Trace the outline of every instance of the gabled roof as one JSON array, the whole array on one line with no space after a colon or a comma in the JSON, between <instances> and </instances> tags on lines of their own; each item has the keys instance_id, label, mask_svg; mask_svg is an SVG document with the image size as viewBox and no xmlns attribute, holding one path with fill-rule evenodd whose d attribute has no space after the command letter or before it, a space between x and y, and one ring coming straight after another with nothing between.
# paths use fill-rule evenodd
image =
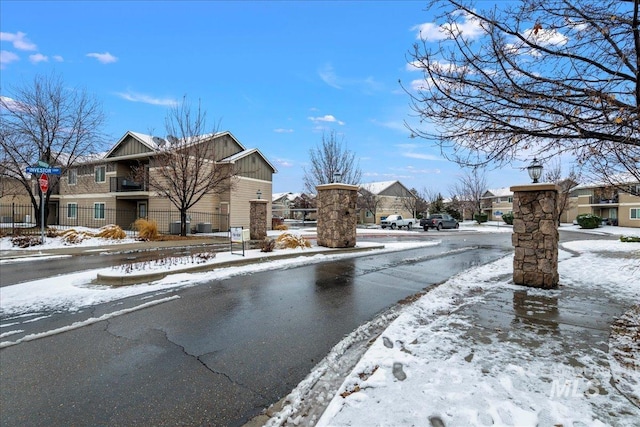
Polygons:
<instances>
[{"instance_id":1,"label":"gabled roof","mask_svg":"<svg viewBox=\"0 0 640 427\"><path fill-rule=\"evenodd\" d=\"M170 137L166 139L159 137L141 133L131 131L127 131L106 154L105 158L110 157L111 154L116 151L121 144L130 136L134 138L146 147L153 152L157 152L162 147L166 146L170 147L172 142ZM225 132L212 133L200 135L196 137L197 139L193 142L199 142L211 139L211 138L216 139L224 136L228 136L243 150L241 153L246 151L246 149L242 143L229 131L223 131ZM264 157L260 152L260 156Z\"/></svg>"},{"instance_id":2,"label":"gabled roof","mask_svg":"<svg viewBox=\"0 0 640 427\"><path fill-rule=\"evenodd\" d=\"M247 157L253 154L258 154L272 169L277 174L277 170L260 151L256 148L248 150L242 151L226 158L221 160L220 163L234 163L242 158Z\"/></svg>"},{"instance_id":3,"label":"gabled roof","mask_svg":"<svg viewBox=\"0 0 640 427\"><path fill-rule=\"evenodd\" d=\"M366 190L375 195L377 195L381 193L393 185L400 182L396 180L397 181L390 181L376 182L366 183L360 184L360 187Z\"/></svg>"},{"instance_id":4,"label":"gabled roof","mask_svg":"<svg viewBox=\"0 0 640 427\"><path fill-rule=\"evenodd\" d=\"M482 197L483 198L504 197L512 196L513 194L509 187L503 187L505 188L494 189L490 189L485 192Z\"/></svg>"},{"instance_id":5,"label":"gabled roof","mask_svg":"<svg viewBox=\"0 0 640 427\"><path fill-rule=\"evenodd\" d=\"M610 177L612 181L621 184L633 185L634 184L640 184L640 182L630 173L623 173L619 174L616 174ZM604 180L600 180L581 184L573 188L573 190L582 189L586 189L606 187L610 187L612 184Z\"/></svg>"},{"instance_id":6,"label":"gabled roof","mask_svg":"<svg viewBox=\"0 0 640 427\"><path fill-rule=\"evenodd\" d=\"M165 141L163 139L149 135L144 134L130 131L127 131L113 146L104 156L104 158L110 157L112 153L116 151L120 145L124 143L124 142L129 136L134 138L152 151L157 151L159 147L157 140Z\"/></svg>"},{"instance_id":7,"label":"gabled roof","mask_svg":"<svg viewBox=\"0 0 640 427\"><path fill-rule=\"evenodd\" d=\"M301 196L301 193L283 192L285 193L276 193L272 194L272 201L274 201L287 198L286 199L289 201L294 201L296 198Z\"/></svg>"}]
</instances>

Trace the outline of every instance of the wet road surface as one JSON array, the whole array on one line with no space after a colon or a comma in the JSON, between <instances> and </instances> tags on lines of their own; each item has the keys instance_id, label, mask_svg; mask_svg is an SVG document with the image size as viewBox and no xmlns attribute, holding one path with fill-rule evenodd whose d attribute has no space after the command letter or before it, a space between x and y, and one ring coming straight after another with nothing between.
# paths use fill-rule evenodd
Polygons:
<instances>
[{"instance_id":1,"label":"wet road surface","mask_svg":"<svg viewBox=\"0 0 640 427\"><path fill-rule=\"evenodd\" d=\"M289 393L344 336L398 301L443 281L462 270L491 261L511 252L510 234L452 235L439 235L442 245L275 271L257 273L170 291L165 294L147 295L96 306L79 313L60 313L49 318L22 325L25 334L45 331L161 298L180 296L160 304L67 332L0 349L0 418L2 426L33 425L241 425L264 408Z\"/></svg>"}]
</instances>

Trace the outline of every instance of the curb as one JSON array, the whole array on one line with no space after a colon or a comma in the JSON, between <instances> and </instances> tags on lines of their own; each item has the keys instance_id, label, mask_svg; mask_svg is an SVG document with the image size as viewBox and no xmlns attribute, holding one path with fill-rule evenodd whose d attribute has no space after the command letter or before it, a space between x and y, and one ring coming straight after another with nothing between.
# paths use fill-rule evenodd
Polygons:
<instances>
[{"instance_id":1,"label":"curb","mask_svg":"<svg viewBox=\"0 0 640 427\"><path fill-rule=\"evenodd\" d=\"M318 251L306 251L302 253L273 255L256 258L245 258L202 265L196 265L189 267L180 268L170 271L145 273L132 275L124 273L120 274L98 274L94 283L101 285L116 286L122 286L133 285L162 279L170 275L182 273L188 273L208 271L218 268L222 268L247 265L303 256L308 257L320 254L348 253L363 252L384 248L384 245L377 245L360 248L332 248L328 250Z\"/></svg>"}]
</instances>

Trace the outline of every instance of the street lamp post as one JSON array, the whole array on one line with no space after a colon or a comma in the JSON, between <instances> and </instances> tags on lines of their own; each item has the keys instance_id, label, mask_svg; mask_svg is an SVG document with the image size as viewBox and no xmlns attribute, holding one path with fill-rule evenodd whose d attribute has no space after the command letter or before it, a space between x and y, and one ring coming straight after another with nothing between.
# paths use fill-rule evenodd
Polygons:
<instances>
[{"instance_id":1,"label":"street lamp post","mask_svg":"<svg viewBox=\"0 0 640 427\"><path fill-rule=\"evenodd\" d=\"M333 182L336 183L340 182L342 175L340 172L335 172L333 175Z\"/></svg>"},{"instance_id":2,"label":"street lamp post","mask_svg":"<svg viewBox=\"0 0 640 427\"><path fill-rule=\"evenodd\" d=\"M261 199L261 197L262 193L260 189L258 189L256 193L257 197L257 199Z\"/></svg>"},{"instance_id":3,"label":"street lamp post","mask_svg":"<svg viewBox=\"0 0 640 427\"><path fill-rule=\"evenodd\" d=\"M529 175L532 180L532 183L538 183L542 173L543 167L541 163L535 158L534 158L531 164L527 167L527 171Z\"/></svg>"}]
</instances>

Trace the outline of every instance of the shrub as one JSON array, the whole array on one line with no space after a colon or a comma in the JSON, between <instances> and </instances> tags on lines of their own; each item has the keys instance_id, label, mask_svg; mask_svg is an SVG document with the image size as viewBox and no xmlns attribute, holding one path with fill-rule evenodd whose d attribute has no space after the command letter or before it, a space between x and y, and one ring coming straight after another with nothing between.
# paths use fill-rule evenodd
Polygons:
<instances>
[{"instance_id":1,"label":"shrub","mask_svg":"<svg viewBox=\"0 0 640 427\"><path fill-rule=\"evenodd\" d=\"M289 233L282 233L276 240L276 246L281 249L289 248L292 249L300 247L301 248L307 248L311 246L307 240L300 236L295 236Z\"/></svg>"},{"instance_id":2,"label":"shrub","mask_svg":"<svg viewBox=\"0 0 640 427\"><path fill-rule=\"evenodd\" d=\"M596 215L590 214L581 214L576 217L576 220L582 229L593 229L597 228L601 225L602 219Z\"/></svg>"},{"instance_id":3,"label":"shrub","mask_svg":"<svg viewBox=\"0 0 640 427\"><path fill-rule=\"evenodd\" d=\"M488 215L483 213L481 214L476 214L474 215L474 219L478 224L483 223L488 221Z\"/></svg>"},{"instance_id":4,"label":"shrub","mask_svg":"<svg viewBox=\"0 0 640 427\"><path fill-rule=\"evenodd\" d=\"M61 237L61 241L65 244L71 245L80 243L86 239L92 237L92 234L87 232L79 232L74 229L68 229L62 233Z\"/></svg>"},{"instance_id":5,"label":"shrub","mask_svg":"<svg viewBox=\"0 0 640 427\"><path fill-rule=\"evenodd\" d=\"M30 235L18 235L11 239L12 244L20 248L26 248L32 246L36 246L42 244L40 236Z\"/></svg>"},{"instance_id":6,"label":"shrub","mask_svg":"<svg viewBox=\"0 0 640 427\"><path fill-rule=\"evenodd\" d=\"M138 231L138 240L153 240L157 238L159 234L157 224L155 220L149 220L142 218L138 218L134 223L134 229Z\"/></svg>"},{"instance_id":7,"label":"shrub","mask_svg":"<svg viewBox=\"0 0 640 427\"><path fill-rule=\"evenodd\" d=\"M640 236L620 236L620 241L623 242L636 242L640 243Z\"/></svg>"},{"instance_id":8,"label":"shrub","mask_svg":"<svg viewBox=\"0 0 640 427\"><path fill-rule=\"evenodd\" d=\"M514 216L513 213L505 213L507 214L503 214L502 217L503 220L506 224L513 225Z\"/></svg>"},{"instance_id":9,"label":"shrub","mask_svg":"<svg viewBox=\"0 0 640 427\"><path fill-rule=\"evenodd\" d=\"M288 229L287 225L281 224L279 226L278 224L275 228L276 231L284 231L288 230Z\"/></svg>"},{"instance_id":10,"label":"shrub","mask_svg":"<svg viewBox=\"0 0 640 427\"><path fill-rule=\"evenodd\" d=\"M119 225L110 224L102 227L98 230L98 232L94 234L94 237L113 239L124 239L126 236L126 234Z\"/></svg>"},{"instance_id":11,"label":"shrub","mask_svg":"<svg viewBox=\"0 0 640 427\"><path fill-rule=\"evenodd\" d=\"M261 252L271 252L274 250L276 243L277 242L273 239L267 237L261 242L260 246Z\"/></svg>"}]
</instances>

